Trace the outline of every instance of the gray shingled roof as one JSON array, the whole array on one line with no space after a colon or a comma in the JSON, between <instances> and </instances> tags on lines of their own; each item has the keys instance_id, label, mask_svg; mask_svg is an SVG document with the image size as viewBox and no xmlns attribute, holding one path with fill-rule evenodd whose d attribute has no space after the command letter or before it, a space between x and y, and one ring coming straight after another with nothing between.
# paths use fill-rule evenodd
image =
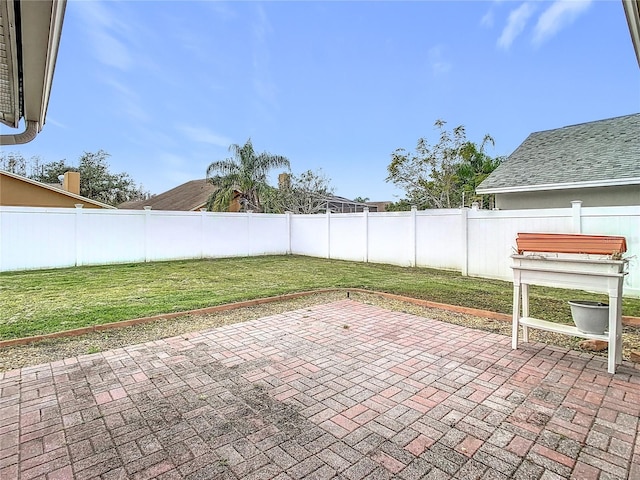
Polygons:
<instances>
[{"instance_id":1,"label":"gray shingled roof","mask_svg":"<svg viewBox=\"0 0 640 480\"><path fill-rule=\"evenodd\" d=\"M495 193L496 188L505 193L512 189L519 191L534 190L544 190L544 186L561 184L569 188L582 186L593 186L617 184L638 184L640 179L640 113L565 127L557 129L533 133L490 175L477 188L477 193Z\"/></svg>"},{"instance_id":2,"label":"gray shingled roof","mask_svg":"<svg viewBox=\"0 0 640 480\"><path fill-rule=\"evenodd\" d=\"M142 210L144 206L151 206L153 210L192 211L197 210L205 205L208 198L215 189L213 185L205 179L200 179L187 182L172 189L145 200L131 201L118 205L118 209L135 209Z\"/></svg>"}]
</instances>

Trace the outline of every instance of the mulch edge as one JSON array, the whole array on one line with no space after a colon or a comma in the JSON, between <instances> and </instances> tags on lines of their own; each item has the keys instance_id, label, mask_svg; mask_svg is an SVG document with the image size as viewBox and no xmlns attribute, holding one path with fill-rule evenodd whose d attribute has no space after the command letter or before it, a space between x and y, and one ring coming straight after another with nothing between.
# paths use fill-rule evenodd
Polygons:
<instances>
[{"instance_id":1,"label":"mulch edge","mask_svg":"<svg viewBox=\"0 0 640 480\"><path fill-rule=\"evenodd\" d=\"M468 307L445 304L401 295L358 288L330 288L292 293L237 302L179 312L168 313L92 326L84 327L53 333L0 341L0 348L5 347L23 345L53 339L78 336L90 333L104 331L138 325L189 315L207 314L249 307L269 303L291 300L317 294L341 292L347 293L352 292L377 295L387 299L400 301L423 307L435 308L448 311L503 321L512 321L512 315ZM622 325L640 327L640 317L622 316Z\"/></svg>"}]
</instances>

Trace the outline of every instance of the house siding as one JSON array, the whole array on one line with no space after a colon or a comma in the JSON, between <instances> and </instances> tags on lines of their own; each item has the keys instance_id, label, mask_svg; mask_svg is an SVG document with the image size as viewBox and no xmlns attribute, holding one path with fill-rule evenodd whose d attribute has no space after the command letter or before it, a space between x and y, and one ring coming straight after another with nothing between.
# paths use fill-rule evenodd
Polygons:
<instances>
[{"instance_id":1,"label":"house siding","mask_svg":"<svg viewBox=\"0 0 640 480\"><path fill-rule=\"evenodd\" d=\"M540 208L565 208L571 205L572 201L581 200L584 207L608 206L625 206L640 205L640 185L628 185L626 186L582 188L570 189L496 194L496 207L501 210L531 209Z\"/></svg>"},{"instance_id":2,"label":"house siding","mask_svg":"<svg viewBox=\"0 0 640 480\"><path fill-rule=\"evenodd\" d=\"M75 204L83 204L83 208L104 208L89 202L84 202L80 199L68 196L63 192L58 192L5 175L0 175L0 205L5 206L55 207L62 208L74 208Z\"/></svg>"}]
</instances>

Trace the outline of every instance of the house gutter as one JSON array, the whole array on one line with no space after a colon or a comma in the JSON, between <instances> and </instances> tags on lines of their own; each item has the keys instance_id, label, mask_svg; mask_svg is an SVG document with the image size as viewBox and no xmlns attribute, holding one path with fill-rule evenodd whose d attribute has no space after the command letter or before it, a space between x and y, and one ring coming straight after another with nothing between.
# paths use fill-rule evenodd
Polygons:
<instances>
[{"instance_id":1,"label":"house gutter","mask_svg":"<svg viewBox=\"0 0 640 480\"><path fill-rule=\"evenodd\" d=\"M481 188L476 189L476 194L490 194L513 193L540 191L574 189L618 186L635 185L640 184L640 177L631 177L627 178L604 180L598 180L576 183L562 183L550 184L528 185L505 187Z\"/></svg>"},{"instance_id":2,"label":"house gutter","mask_svg":"<svg viewBox=\"0 0 640 480\"><path fill-rule=\"evenodd\" d=\"M640 67L640 0L622 0L623 5L630 33L638 64Z\"/></svg>"},{"instance_id":3,"label":"house gutter","mask_svg":"<svg viewBox=\"0 0 640 480\"><path fill-rule=\"evenodd\" d=\"M39 127L39 123L36 121L27 120L25 130L21 133L17 134L5 135L0 135L0 145L16 145L28 143L34 139L40 131Z\"/></svg>"}]
</instances>

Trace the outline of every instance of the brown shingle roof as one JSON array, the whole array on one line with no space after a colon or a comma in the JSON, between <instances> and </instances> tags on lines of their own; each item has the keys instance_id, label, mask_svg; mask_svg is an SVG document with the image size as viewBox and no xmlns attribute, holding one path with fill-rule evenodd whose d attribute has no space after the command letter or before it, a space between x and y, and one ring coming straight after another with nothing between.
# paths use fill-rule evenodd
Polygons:
<instances>
[{"instance_id":1,"label":"brown shingle roof","mask_svg":"<svg viewBox=\"0 0 640 480\"><path fill-rule=\"evenodd\" d=\"M148 199L128 202L118 205L118 209L136 209L141 210L145 206L151 206L153 210L194 211L204 207L208 198L216 188L205 179L199 179L190 181Z\"/></svg>"}]
</instances>

